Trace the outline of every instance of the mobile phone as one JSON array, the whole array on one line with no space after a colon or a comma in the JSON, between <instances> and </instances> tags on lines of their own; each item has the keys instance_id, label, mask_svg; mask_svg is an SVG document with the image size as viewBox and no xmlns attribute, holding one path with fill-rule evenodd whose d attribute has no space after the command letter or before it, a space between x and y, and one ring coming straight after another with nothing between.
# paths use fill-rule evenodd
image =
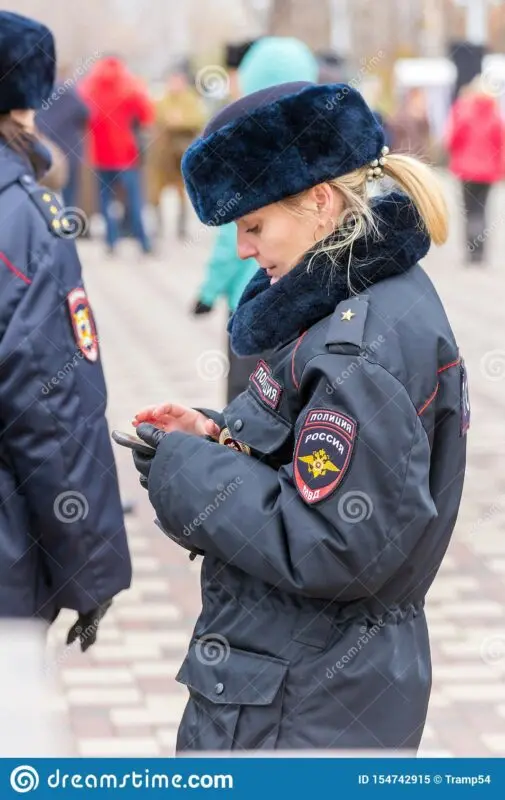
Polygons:
<instances>
[{"instance_id":1,"label":"mobile phone","mask_svg":"<svg viewBox=\"0 0 505 800\"><path fill-rule=\"evenodd\" d=\"M116 443L145 455L153 455L156 451L155 449L143 441L139 437L116 430L112 430L111 437Z\"/></svg>"}]
</instances>

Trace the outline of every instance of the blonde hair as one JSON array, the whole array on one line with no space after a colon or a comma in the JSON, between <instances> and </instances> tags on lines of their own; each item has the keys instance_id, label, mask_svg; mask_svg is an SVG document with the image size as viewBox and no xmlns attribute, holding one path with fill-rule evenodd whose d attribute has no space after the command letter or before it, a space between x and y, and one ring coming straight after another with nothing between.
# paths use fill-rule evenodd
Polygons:
<instances>
[{"instance_id":1,"label":"blonde hair","mask_svg":"<svg viewBox=\"0 0 505 800\"><path fill-rule=\"evenodd\" d=\"M308 269L319 254L328 253L334 265L343 253L349 251L349 264L354 242L365 235L378 234L378 230L370 200L368 188L371 184L367 179L369 164L340 177L326 181L329 185L340 193L344 199L344 208L331 233L315 244ZM441 245L448 239L448 210L441 185L433 169L418 159L407 155L389 153L383 168L385 176L391 178L412 200L420 216L420 224L424 227L434 244ZM281 202L298 214L306 213L300 207L308 190ZM336 239L334 233L340 233Z\"/></svg>"}]
</instances>

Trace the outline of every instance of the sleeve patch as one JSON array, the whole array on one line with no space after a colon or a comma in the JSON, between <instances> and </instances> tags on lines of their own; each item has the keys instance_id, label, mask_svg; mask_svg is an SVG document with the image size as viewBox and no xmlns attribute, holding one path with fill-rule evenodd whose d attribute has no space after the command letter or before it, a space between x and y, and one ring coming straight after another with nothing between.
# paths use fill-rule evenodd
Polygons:
<instances>
[{"instance_id":1,"label":"sleeve patch","mask_svg":"<svg viewBox=\"0 0 505 800\"><path fill-rule=\"evenodd\" d=\"M342 481L349 466L357 432L357 422L347 415L325 409L311 409L306 417L296 443L294 457L294 479L298 491L306 503L313 504L326 498L335 491Z\"/></svg>"},{"instance_id":2,"label":"sleeve patch","mask_svg":"<svg viewBox=\"0 0 505 800\"><path fill-rule=\"evenodd\" d=\"M90 305L84 288L75 288L68 295L67 299L75 340L80 350L86 359L92 362L96 362L98 358L98 340L95 323Z\"/></svg>"},{"instance_id":3,"label":"sleeve patch","mask_svg":"<svg viewBox=\"0 0 505 800\"><path fill-rule=\"evenodd\" d=\"M241 452L247 455L251 455L251 450L248 445L237 440L232 437L228 427L224 427L221 431L219 436L218 443L229 447L237 451L237 452Z\"/></svg>"},{"instance_id":4,"label":"sleeve patch","mask_svg":"<svg viewBox=\"0 0 505 800\"><path fill-rule=\"evenodd\" d=\"M464 360L462 358L460 365L460 436L465 436L470 426L470 413L471 413L469 396L468 381Z\"/></svg>"},{"instance_id":5,"label":"sleeve patch","mask_svg":"<svg viewBox=\"0 0 505 800\"><path fill-rule=\"evenodd\" d=\"M261 399L272 408L276 411L281 400L282 390L281 384L272 377L271 368L265 361L259 360L253 372L250 377L250 381L257 391Z\"/></svg>"}]
</instances>

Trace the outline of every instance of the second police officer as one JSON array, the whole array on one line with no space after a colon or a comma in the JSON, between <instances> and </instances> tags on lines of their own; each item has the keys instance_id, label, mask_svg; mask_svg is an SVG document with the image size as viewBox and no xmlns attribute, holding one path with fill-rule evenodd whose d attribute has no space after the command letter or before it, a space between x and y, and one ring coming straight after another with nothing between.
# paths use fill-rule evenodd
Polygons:
<instances>
[{"instance_id":1,"label":"second police officer","mask_svg":"<svg viewBox=\"0 0 505 800\"><path fill-rule=\"evenodd\" d=\"M131 564L124 526L116 472L105 415L106 390L95 323L82 278L81 268L73 239L73 226L80 221L67 219L55 197L36 182L49 167L48 153L37 139L33 125L34 112L51 93L55 70L55 51L52 33L37 21L10 12L0 12L0 544L0 617L41 619L51 624L62 608L77 611L77 620L68 633L68 643L79 638L82 651L94 643L99 623L115 595L131 585Z\"/></svg>"}]
</instances>

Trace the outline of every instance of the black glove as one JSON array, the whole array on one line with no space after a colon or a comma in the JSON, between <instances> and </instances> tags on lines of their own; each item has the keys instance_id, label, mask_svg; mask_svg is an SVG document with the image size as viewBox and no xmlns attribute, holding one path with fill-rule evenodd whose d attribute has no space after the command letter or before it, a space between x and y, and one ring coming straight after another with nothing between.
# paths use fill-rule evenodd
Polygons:
<instances>
[{"instance_id":1,"label":"black glove","mask_svg":"<svg viewBox=\"0 0 505 800\"><path fill-rule=\"evenodd\" d=\"M136 427L136 432L139 437L152 447L157 448L162 439L169 434L149 423L141 423ZM150 470L155 453L151 455L146 455L134 450L133 449L132 453L135 466L140 474L140 482L143 488L147 489Z\"/></svg>"},{"instance_id":2,"label":"black glove","mask_svg":"<svg viewBox=\"0 0 505 800\"><path fill-rule=\"evenodd\" d=\"M212 311L212 306L209 305L200 300L197 300L193 308L191 313L196 316L199 315L206 314Z\"/></svg>"},{"instance_id":3,"label":"black glove","mask_svg":"<svg viewBox=\"0 0 505 800\"><path fill-rule=\"evenodd\" d=\"M148 444L156 448L165 437L170 434L148 423L141 423L136 427L136 432L139 437ZM141 474L140 480L141 484L146 489L148 485L148 476L155 453L150 456L146 456L134 451L133 456L136 467ZM182 547L190 552L190 559L192 560L198 555L204 555L203 551L184 541L184 537L179 537L164 528L159 520L155 518L155 524L170 538Z\"/></svg>"},{"instance_id":4,"label":"black glove","mask_svg":"<svg viewBox=\"0 0 505 800\"><path fill-rule=\"evenodd\" d=\"M112 603L112 599L105 602L100 606L93 610L84 614L79 614L78 619L70 629L67 636L67 645L71 644L79 637L81 650L83 653L96 642L98 625Z\"/></svg>"}]
</instances>

